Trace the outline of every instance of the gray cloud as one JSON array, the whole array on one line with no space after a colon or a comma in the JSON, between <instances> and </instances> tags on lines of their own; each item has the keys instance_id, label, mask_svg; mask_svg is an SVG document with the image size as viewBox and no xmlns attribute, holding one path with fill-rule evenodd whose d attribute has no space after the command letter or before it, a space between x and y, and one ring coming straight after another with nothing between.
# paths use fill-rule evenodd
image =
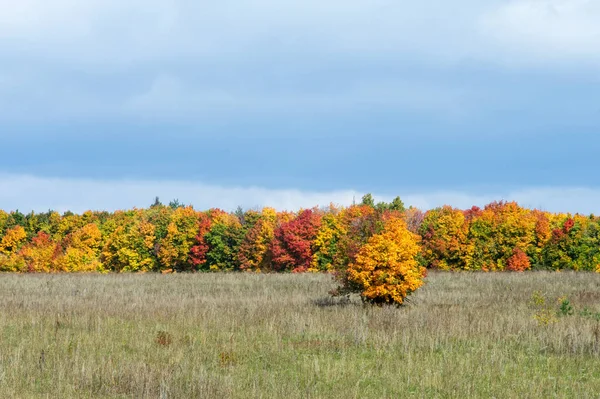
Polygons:
<instances>
[{"instance_id":1,"label":"gray cloud","mask_svg":"<svg viewBox=\"0 0 600 399\"><path fill-rule=\"evenodd\" d=\"M174 120L189 120L222 114L228 117L240 112L326 111L351 111L365 105L409 112L423 113L445 120L472 116L483 104L493 102L488 87L436 81L432 76L442 76L445 70L455 72L480 62L503 66L535 66L549 69L549 60L571 65L600 61L599 32L600 6L591 0L442 1L342 0L319 1L233 0L214 1L110 0L0 0L0 50L7 61L0 64L0 122L36 122L114 118ZM343 75L344 68L356 62L356 71ZM415 70L431 68L429 75L416 76ZM229 70L229 74L215 79L214 71ZM408 62L416 66L409 72L404 67ZM75 79L80 75L91 84ZM495 110L503 105L491 104ZM332 81L344 84L326 85Z\"/></svg>"}]
</instances>

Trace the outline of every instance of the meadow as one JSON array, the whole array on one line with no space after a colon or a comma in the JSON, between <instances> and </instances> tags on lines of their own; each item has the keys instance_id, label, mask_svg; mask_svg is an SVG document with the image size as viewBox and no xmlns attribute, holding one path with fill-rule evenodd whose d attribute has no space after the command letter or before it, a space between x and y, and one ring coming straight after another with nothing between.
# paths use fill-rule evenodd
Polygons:
<instances>
[{"instance_id":1,"label":"meadow","mask_svg":"<svg viewBox=\"0 0 600 399\"><path fill-rule=\"evenodd\" d=\"M333 299L326 294L335 285L329 276L321 274L108 274L2 275L0 281L0 390L2 398L279 398L494 397L500 398L597 397L600 387L600 274L561 272L497 273L458 273L430 272L425 286L410 297L410 302L400 308L364 306L359 298Z\"/></svg>"}]
</instances>

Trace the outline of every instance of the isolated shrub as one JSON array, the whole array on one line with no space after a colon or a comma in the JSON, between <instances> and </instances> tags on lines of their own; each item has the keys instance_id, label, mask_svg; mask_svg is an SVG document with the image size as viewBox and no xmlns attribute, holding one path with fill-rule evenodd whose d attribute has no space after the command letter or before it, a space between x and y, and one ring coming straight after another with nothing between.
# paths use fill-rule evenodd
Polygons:
<instances>
[{"instance_id":1,"label":"isolated shrub","mask_svg":"<svg viewBox=\"0 0 600 399\"><path fill-rule=\"evenodd\" d=\"M348 267L347 271L338 275L342 282L341 293L359 292L363 301L379 305L386 304L402 305L406 297L423 285L423 280L425 269L418 264L416 257L419 252L418 236L408 230L404 220L398 218L386 221L383 232L373 235L360 249L353 262Z\"/></svg>"}]
</instances>

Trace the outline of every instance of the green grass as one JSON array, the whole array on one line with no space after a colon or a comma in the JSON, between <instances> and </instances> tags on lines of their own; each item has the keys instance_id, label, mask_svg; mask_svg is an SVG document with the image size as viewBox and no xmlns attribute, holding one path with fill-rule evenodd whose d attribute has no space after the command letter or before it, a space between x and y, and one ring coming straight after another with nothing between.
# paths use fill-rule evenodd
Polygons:
<instances>
[{"instance_id":1,"label":"green grass","mask_svg":"<svg viewBox=\"0 0 600 399\"><path fill-rule=\"evenodd\" d=\"M158 398L276 398L489 397L506 398L597 397L600 390L600 322L595 316L600 310L600 274L581 273L469 274L431 273L424 288L420 289L403 308L370 308L355 298L349 303L330 301L326 294L334 285L326 275L261 275L239 274L152 275L0 275L0 398L46 397L51 398L87 397ZM533 318L543 310L531 303L536 291L541 293L554 320L546 324ZM575 314L554 318L559 296L567 296Z\"/></svg>"}]
</instances>

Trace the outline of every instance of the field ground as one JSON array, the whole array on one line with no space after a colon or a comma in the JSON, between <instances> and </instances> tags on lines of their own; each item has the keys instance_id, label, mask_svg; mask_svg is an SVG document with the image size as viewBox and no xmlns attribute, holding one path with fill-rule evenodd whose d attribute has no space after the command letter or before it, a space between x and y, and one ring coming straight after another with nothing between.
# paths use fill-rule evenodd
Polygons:
<instances>
[{"instance_id":1,"label":"field ground","mask_svg":"<svg viewBox=\"0 0 600 399\"><path fill-rule=\"evenodd\" d=\"M600 274L548 273L502 274L430 273L426 286L413 296L410 304L402 308L369 308L356 299L341 304L327 299L327 293L334 285L326 275L262 275L236 274L148 275L0 275L0 393L1 398L137 397L192 398L367 398L446 397L547 398L556 397L591 398L600 396L600 314ZM574 314L556 317L556 298L566 296Z\"/></svg>"}]
</instances>

